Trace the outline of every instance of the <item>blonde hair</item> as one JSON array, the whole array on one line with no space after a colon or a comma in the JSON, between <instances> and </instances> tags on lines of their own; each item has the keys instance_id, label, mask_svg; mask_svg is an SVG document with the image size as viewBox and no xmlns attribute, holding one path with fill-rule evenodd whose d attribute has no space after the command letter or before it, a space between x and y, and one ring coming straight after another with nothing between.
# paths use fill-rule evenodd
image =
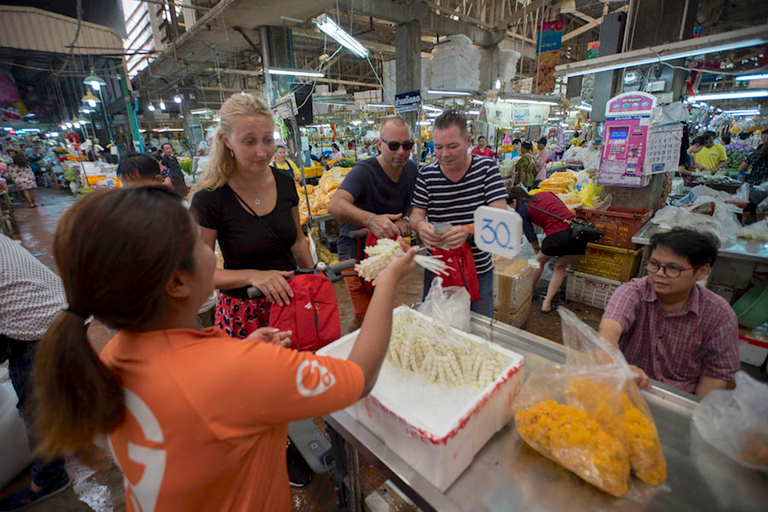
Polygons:
<instances>
[{"instance_id":1,"label":"blonde hair","mask_svg":"<svg viewBox=\"0 0 768 512\"><path fill-rule=\"evenodd\" d=\"M245 93L235 93L222 106L220 110L220 125L215 131L213 143L210 152L210 161L207 171L193 187L189 195L190 202L196 192L203 190L214 190L224 185L231 177L235 169L235 159L224 140L224 135L230 135L233 125L239 117L250 116L266 116L273 120L272 113L268 106L260 99L251 94Z\"/></svg>"}]
</instances>

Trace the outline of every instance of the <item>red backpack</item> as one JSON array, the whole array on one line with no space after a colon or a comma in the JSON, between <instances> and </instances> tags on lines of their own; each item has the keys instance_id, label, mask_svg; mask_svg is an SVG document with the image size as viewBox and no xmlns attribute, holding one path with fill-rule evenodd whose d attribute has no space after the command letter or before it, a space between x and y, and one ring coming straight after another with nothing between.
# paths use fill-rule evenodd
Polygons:
<instances>
[{"instance_id":1,"label":"red backpack","mask_svg":"<svg viewBox=\"0 0 768 512\"><path fill-rule=\"evenodd\" d=\"M301 351L315 351L340 338L341 334L340 321L336 296L332 283L325 275L309 274L297 274L288 281L294 294L289 304L281 306L275 303L271 304L269 325L284 331L289 330L293 331L291 347Z\"/></svg>"},{"instance_id":2,"label":"red backpack","mask_svg":"<svg viewBox=\"0 0 768 512\"><path fill-rule=\"evenodd\" d=\"M441 276L443 280L443 287L457 286L466 288L470 295L471 303L476 301L480 298L479 287L479 283L472 249L467 241L462 246L456 249L450 249L432 248L432 256L442 256L442 260L452 268L447 270L448 274Z\"/></svg>"}]
</instances>

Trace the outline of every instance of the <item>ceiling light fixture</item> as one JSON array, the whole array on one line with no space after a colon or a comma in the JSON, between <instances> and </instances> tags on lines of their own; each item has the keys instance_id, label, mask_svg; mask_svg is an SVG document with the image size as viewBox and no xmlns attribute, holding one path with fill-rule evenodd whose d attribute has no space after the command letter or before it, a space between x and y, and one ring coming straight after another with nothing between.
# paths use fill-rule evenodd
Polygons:
<instances>
[{"instance_id":1,"label":"ceiling light fixture","mask_svg":"<svg viewBox=\"0 0 768 512\"><path fill-rule=\"evenodd\" d=\"M156 107L150 102L147 108L150 112L154 112L156 109Z\"/></svg>"},{"instance_id":2,"label":"ceiling light fixture","mask_svg":"<svg viewBox=\"0 0 768 512\"><path fill-rule=\"evenodd\" d=\"M94 96L92 92L89 90L86 95L81 98L81 102L85 103L92 107L96 107L96 103L100 103L100 99L98 97Z\"/></svg>"},{"instance_id":3,"label":"ceiling light fixture","mask_svg":"<svg viewBox=\"0 0 768 512\"><path fill-rule=\"evenodd\" d=\"M506 98L499 101L506 103L510 103L531 104L548 105L553 106L557 106L559 103L551 101L535 100L531 100L516 98Z\"/></svg>"},{"instance_id":4,"label":"ceiling light fixture","mask_svg":"<svg viewBox=\"0 0 768 512\"><path fill-rule=\"evenodd\" d=\"M427 92L430 94L438 95L453 96L470 96L471 94L470 92L462 91L443 90L429 89Z\"/></svg>"},{"instance_id":5,"label":"ceiling light fixture","mask_svg":"<svg viewBox=\"0 0 768 512\"><path fill-rule=\"evenodd\" d=\"M376 103L368 103L368 107L379 108L394 108L394 105L390 104Z\"/></svg>"},{"instance_id":6,"label":"ceiling light fixture","mask_svg":"<svg viewBox=\"0 0 768 512\"><path fill-rule=\"evenodd\" d=\"M313 20L316 26L323 32L334 39L340 44L354 54L361 58L367 58L370 52L363 46L361 42L349 34L340 27L330 18L326 14L322 14Z\"/></svg>"},{"instance_id":7,"label":"ceiling light fixture","mask_svg":"<svg viewBox=\"0 0 768 512\"><path fill-rule=\"evenodd\" d=\"M177 95L174 96L173 99L175 103L180 104L182 103L182 96L181 96L177 94Z\"/></svg>"},{"instance_id":8,"label":"ceiling light fixture","mask_svg":"<svg viewBox=\"0 0 768 512\"><path fill-rule=\"evenodd\" d=\"M443 109L430 105L423 105L422 108L422 110L433 112L443 112Z\"/></svg>"},{"instance_id":9,"label":"ceiling light fixture","mask_svg":"<svg viewBox=\"0 0 768 512\"><path fill-rule=\"evenodd\" d=\"M106 86L108 84L104 80L97 76L93 70L92 70L89 76L84 79L83 83L91 87L97 91L102 87Z\"/></svg>"},{"instance_id":10,"label":"ceiling light fixture","mask_svg":"<svg viewBox=\"0 0 768 512\"><path fill-rule=\"evenodd\" d=\"M764 24L758 26L662 45L571 63L556 66L555 73L567 77L572 77L612 70L644 65L695 56L760 45L768 42L768 25Z\"/></svg>"},{"instance_id":11,"label":"ceiling light fixture","mask_svg":"<svg viewBox=\"0 0 768 512\"><path fill-rule=\"evenodd\" d=\"M283 75L301 77L305 77L322 78L326 76L324 72L319 72L307 70L295 69L271 68L266 70L268 74L279 75Z\"/></svg>"},{"instance_id":12,"label":"ceiling light fixture","mask_svg":"<svg viewBox=\"0 0 768 512\"><path fill-rule=\"evenodd\" d=\"M743 75L735 77L736 82L737 81L742 81L761 80L768 79L768 73L760 73L762 74Z\"/></svg>"},{"instance_id":13,"label":"ceiling light fixture","mask_svg":"<svg viewBox=\"0 0 768 512\"><path fill-rule=\"evenodd\" d=\"M738 99L768 97L768 90L744 90L742 91L733 91L717 93L711 93L699 94L688 97L688 101L712 101Z\"/></svg>"},{"instance_id":14,"label":"ceiling light fixture","mask_svg":"<svg viewBox=\"0 0 768 512\"><path fill-rule=\"evenodd\" d=\"M162 99L159 104L161 110L166 110L166 105Z\"/></svg>"}]
</instances>

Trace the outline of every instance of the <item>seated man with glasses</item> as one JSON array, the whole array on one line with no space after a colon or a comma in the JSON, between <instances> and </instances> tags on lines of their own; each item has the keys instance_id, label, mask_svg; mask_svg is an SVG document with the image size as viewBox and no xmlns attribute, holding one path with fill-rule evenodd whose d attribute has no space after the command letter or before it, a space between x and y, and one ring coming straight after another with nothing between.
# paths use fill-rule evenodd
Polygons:
<instances>
[{"instance_id":1,"label":"seated man with glasses","mask_svg":"<svg viewBox=\"0 0 768 512\"><path fill-rule=\"evenodd\" d=\"M679 389L702 397L715 389L726 389L740 367L737 318L727 301L695 282L706 277L717 256L719 242L713 235L686 228L676 228L671 231L655 235L651 239L651 253L646 266L648 276L625 283L615 291L606 308L599 327L600 334L619 347L637 374L637 381L641 388L650 388L649 377Z\"/></svg>"},{"instance_id":2,"label":"seated man with glasses","mask_svg":"<svg viewBox=\"0 0 768 512\"><path fill-rule=\"evenodd\" d=\"M411 200L418 168L410 158L414 144L408 124L401 117L391 116L382 122L378 144L379 155L359 162L350 171L328 205L328 212L341 223L338 245L339 260L363 257L358 251L358 240L351 237L350 232L366 227L376 238L388 238L410 235L408 216L411 208ZM360 328L373 293L364 289L359 279L346 278L345 282L353 304L354 315L347 327L349 332ZM359 243L361 251L365 245L365 238Z\"/></svg>"}]
</instances>

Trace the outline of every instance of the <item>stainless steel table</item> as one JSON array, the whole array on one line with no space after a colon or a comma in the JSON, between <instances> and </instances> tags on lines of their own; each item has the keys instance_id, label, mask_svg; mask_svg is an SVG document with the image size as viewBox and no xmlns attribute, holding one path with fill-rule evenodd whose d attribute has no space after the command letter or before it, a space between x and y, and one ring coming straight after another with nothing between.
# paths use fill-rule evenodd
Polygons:
<instances>
[{"instance_id":1,"label":"stainless steel table","mask_svg":"<svg viewBox=\"0 0 768 512\"><path fill-rule=\"evenodd\" d=\"M496 434L476 456L471 465L445 493L434 487L376 437L344 411L327 416L326 420L346 441L350 461L356 461L358 452L376 466L424 511L456 512L509 511L564 511L629 510L677 511L764 510L768 500L768 474L742 468L702 440L690 418L698 398L655 382L654 387L644 394L656 422L668 466L668 480L643 501L614 498L585 483L575 475L533 451L517 436L513 420ZM472 314L472 332L525 355L526 377L539 367L565 362L563 346L524 331ZM360 508L361 502L358 471L350 465L350 487L353 491L353 504Z\"/></svg>"},{"instance_id":2,"label":"stainless steel table","mask_svg":"<svg viewBox=\"0 0 768 512\"><path fill-rule=\"evenodd\" d=\"M733 239L721 246L718 255L725 258L729 258L760 262L768 262L768 243L764 241L754 240ZM648 221L632 238L633 243L648 246L650 243L650 239L654 234L666 231Z\"/></svg>"}]
</instances>

